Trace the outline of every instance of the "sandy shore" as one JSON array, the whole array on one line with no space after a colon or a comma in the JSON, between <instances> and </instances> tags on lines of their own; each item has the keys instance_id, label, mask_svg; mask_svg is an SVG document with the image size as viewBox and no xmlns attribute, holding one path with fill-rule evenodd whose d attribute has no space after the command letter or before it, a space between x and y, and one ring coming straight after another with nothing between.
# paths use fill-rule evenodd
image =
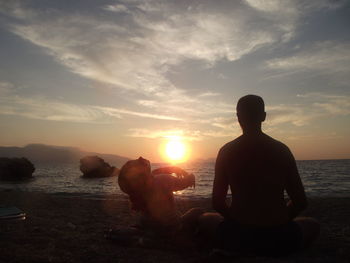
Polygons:
<instances>
[{"instance_id":1,"label":"sandy shore","mask_svg":"<svg viewBox=\"0 0 350 263\"><path fill-rule=\"evenodd\" d=\"M14 223L4 223L0 221L0 262L158 262L296 262L350 262L350 197L342 197L316 198L310 199L309 206L304 215L316 217L320 222L322 229L320 238L313 248L284 258L241 257L237 258L224 258L217 255L211 255L209 251L199 251L195 249L185 250L173 247L165 240L149 248L121 246L105 239L103 233L107 229L123 225L131 225L136 217L130 212L128 202L125 196L108 195L103 198L91 199L77 195L64 195L10 191L0 191L0 205L13 205L27 212L27 219L23 221ZM210 199L193 200L183 199L176 199L179 210L184 211L195 206L210 208Z\"/></svg>"}]
</instances>

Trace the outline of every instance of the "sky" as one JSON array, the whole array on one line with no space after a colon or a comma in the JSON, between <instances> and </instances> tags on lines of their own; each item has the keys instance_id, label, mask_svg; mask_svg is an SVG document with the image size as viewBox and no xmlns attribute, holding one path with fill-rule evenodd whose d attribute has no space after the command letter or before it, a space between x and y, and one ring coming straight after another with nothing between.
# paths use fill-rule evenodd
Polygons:
<instances>
[{"instance_id":1,"label":"sky","mask_svg":"<svg viewBox=\"0 0 350 263\"><path fill-rule=\"evenodd\" d=\"M190 159L215 157L221 146L242 134L234 111L237 100L246 94L258 94L265 100L267 116L262 128L266 133L288 145L297 159L327 159L350 158L350 1L300 0L255 0L229 1L213 0L181 1L147 0L94 1L90 0L60 1L37 0L13 1L0 0L0 146L22 146L31 143L78 147L85 150L123 155L132 158L142 156L156 162L164 160L164 144L171 138L180 138L185 144Z\"/></svg>"}]
</instances>

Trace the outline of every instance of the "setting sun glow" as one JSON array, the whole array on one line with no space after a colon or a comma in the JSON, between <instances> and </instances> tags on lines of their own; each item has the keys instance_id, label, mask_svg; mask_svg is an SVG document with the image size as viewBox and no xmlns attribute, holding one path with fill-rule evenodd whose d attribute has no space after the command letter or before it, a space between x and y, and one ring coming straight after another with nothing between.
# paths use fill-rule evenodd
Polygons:
<instances>
[{"instance_id":1,"label":"setting sun glow","mask_svg":"<svg viewBox=\"0 0 350 263\"><path fill-rule=\"evenodd\" d=\"M186 147L185 147L184 143L179 140L172 140L168 142L167 143L165 147L165 151L168 158L172 161L181 161L184 159L186 151Z\"/></svg>"}]
</instances>

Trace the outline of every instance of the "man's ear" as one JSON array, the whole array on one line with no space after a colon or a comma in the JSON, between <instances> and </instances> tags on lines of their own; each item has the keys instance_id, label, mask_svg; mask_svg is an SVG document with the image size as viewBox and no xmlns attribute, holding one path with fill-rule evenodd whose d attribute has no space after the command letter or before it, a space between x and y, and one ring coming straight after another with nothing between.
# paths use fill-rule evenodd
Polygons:
<instances>
[{"instance_id":1,"label":"man's ear","mask_svg":"<svg viewBox=\"0 0 350 263\"><path fill-rule=\"evenodd\" d=\"M263 115L262 116L261 121L264 122L266 118L266 112L265 112L261 114Z\"/></svg>"}]
</instances>

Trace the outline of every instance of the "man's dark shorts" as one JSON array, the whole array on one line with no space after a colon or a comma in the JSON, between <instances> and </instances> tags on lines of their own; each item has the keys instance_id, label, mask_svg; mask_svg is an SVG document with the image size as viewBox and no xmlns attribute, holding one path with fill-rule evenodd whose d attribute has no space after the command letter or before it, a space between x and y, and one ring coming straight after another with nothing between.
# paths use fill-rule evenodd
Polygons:
<instances>
[{"instance_id":1,"label":"man's dark shorts","mask_svg":"<svg viewBox=\"0 0 350 263\"><path fill-rule=\"evenodd\" d=\"M242 225L234 221L230 220L231 221L223 221L219 226L217 231L218 245L221 248L231 251L253 253L257 255L270 256L281 256L290 254L300 249L302 240L302 233L301 229L297 223L293 221L283 225L268 227L258 227Z\"/></svg>"}]
</instances>

